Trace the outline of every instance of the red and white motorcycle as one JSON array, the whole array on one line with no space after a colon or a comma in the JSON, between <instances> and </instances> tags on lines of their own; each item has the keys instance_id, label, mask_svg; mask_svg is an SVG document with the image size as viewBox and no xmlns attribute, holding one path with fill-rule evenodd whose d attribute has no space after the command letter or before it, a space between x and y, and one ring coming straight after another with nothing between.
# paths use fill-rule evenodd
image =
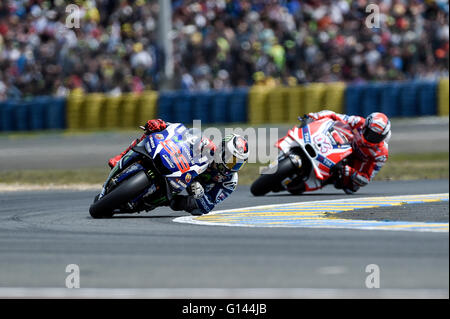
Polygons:
<instances>
[{"instance_id":1,"label":"red and white motorcycle","mask_svg":"<svg viewBox=\"0 0 450 319\"><path fill-rule=\"evenodd\" d=\"M257 180L253 182L251 189L252 195L261 196L271 191L276 192L286 190L293 194L300 194L306 191L311 191L319 189L328 184L333 184L337 186L342 179L342 168L348 161L353 151L351 143L353 136L351 128L344 123L330 119L315 120L304 116L301 124L292 128L285 137L279 139L275 145L280 150L277 161L268 166Z\"/></svg>"}]
</instances>

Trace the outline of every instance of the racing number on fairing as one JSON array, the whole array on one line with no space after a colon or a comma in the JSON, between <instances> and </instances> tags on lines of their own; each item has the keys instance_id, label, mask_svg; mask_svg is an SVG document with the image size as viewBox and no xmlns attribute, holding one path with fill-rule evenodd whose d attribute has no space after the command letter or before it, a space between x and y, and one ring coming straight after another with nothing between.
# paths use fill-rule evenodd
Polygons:
<instances>
[{"instance_id":1,"label":"racing number on fairing","mask_svg":"<svg viewBox=\"0 0 450 319\"><path fill-rule=\"evenodd\" d=\"M190 170L190 166L184 155L182 153L180 149L171 139L160 142L163 147L171 156L173 160L180 172L184 174Z\"/></svg>"},{"instance_id":2,"label":"racing number on fairing","mask_svg":"<svg viewBox=\"0 0 450 319\"><path fill-rule=\"evenodd\" d=\"M317 135L319 136L315 136L313 140L320 149L320 152L324 154L328 153L333 147L326 136L324 135Z\"/></svg>"}]
</instances>

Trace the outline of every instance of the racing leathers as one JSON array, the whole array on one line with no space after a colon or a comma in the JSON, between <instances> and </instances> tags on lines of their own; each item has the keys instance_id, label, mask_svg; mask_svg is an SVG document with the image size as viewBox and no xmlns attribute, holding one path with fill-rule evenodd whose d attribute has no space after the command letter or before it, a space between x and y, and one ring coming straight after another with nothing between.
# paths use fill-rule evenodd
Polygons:
<instances>
[{"instance_id":1,"label":"racing leathers","mask_svg":"<svg viewBox=\"0 0 450 319\"><path fill-rule=\"evenodd\" d=\"M212 141L206 138L202 138L202 145L210 151L211 162L206 170L201 174L195 178L187 188L188 195L182 195L180 194L174 195L169 204L172 209L178 211L183 210L195 215L200 215L208 213L218 204L227 198L236 188L238 180L238 174L234 172L222 173L217 169L217 165L213 160L216 147ZM128 151L138 143L144 139L146 135L164 130L167 126L166 122L160 119L150 120L141 128L146 132L140 139L133 141L129 147L122 153L110 159L108 163L112 169Z\"/></svg>"},{"instance_id":2,"label":"racing leathers","mask_svg":"<svg viewBox=\"0 0 450 319\"><path fill-rule=\"evenodd\" d=\"M379 143L371 143L366 140L363 135L362 130L366 120L362 117L358 116L352 116L336 113L332 111L325 110L317 113L310 113L307 115L315 120L319 120L325 118L329 118L336 121L340 121L348 125L352 129L354 138L352 142L353 153L350 157L349 163L341 168L342 180L335 182L335 186L342 189L347 193L351 193L355 192L361 187L366 185L372 180L385 164L388 158L388 142L389 138Z\"/></svg>"},{"instance_id":3,"label":"racing leathers","mask_svg":"<svg viewBox=\"0 0 450 319\"><path fill-rule=\"evenodd\" d=\"M189 185L187 190L189 195L175 195L170 204L171 208L174 210L184 210L194 215L201 215L209 212L218 204L224 200L233 193L237 185L238 179L238 174L234 172L227 175L224 175L218 171L214 162L209 165L209 166L203 173L198 176L194 182ZM199 184L204 190L201 196L196 196L192 190L193 187L198 187Z\"/></svg>"}]
</instances>

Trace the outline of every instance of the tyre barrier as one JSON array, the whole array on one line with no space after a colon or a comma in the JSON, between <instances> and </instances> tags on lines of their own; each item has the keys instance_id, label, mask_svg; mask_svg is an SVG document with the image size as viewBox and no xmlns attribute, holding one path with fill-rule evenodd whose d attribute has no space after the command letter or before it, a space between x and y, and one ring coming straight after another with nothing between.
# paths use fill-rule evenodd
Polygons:
<instances>
[{"instance_id":1,"label":"tyre barrier","mask_svg":"<svg viewBox=\"0 0 450 319\"><path fill-rule=\"evenodd\" d=\"M312 83L305 86L304 93L304 110L305 114L317 112L321 110L329 107L325 105L325 99L326 85L322 83Z\"/></svg>"},{"instance_id":2,"label":"tyre barrier","mask_svg":"<svg viewBox=\"0 0 450 319\"><path fill-rule=\"evenodd\" d=\"M364 116L374 112L382 112L391 117L407 117L436 115L449 116L449 79L445 78L438 81L423 81L389 82L354 84L347 85L341 82L327 83L315 83L290 87L267 87L259 85L248 88L219 91L213 90L205 92L172 91L159 93L155 91L145 91L139 94L131 93L114 96L97 93L84 94L73 90L67 98L44 96L23 100L12 100L0 101L0 131L34 131L54 129L69 129L73 130L135 128L151 118L161 118L169 122L180 122L190 125L195 118L206 124L247 123L254 125L269 123L295 123L298 116L326 109L339 113Z\"/></svg>"},{"instance_id":3,"label":"tyre barrier","mask_svg":"<svg viewBox=\"0 0 450 319\"><path fill-rule=\"evenodd\" d=\"M449 114L449 78L445 78L445 79L440 80L438 84L438 115L443 116L448 116Z\"/></svg>"},{"instance_id":4,"label":"tyre barrier","mask_svg":"<svg viewBox=\"0 0 450 319\"><path fill-rule=\"evenodd\" d=\"M160 94L157 103L157 107L158 111L157 113L157 117L169 122L175 122L175 120L173 108L174 102L177 96L178 95L174 92L165 92Z\"/></svg>"},{"instance_id":5,"label":"tyre barrier","mask_svg":"<svg viewBox=\"0 0 450 319\"><path fill-rule=\"evenodd\" d=\"M105 127L104 107L105 95L98 93L92 93L85 96L80 108L80 127L86 129L99 129Z\"/></svg>"},{"instance_id":6,"label":"tyre barrier","mask_svg":"<svg viewBox=\"0 0 450 319\"><path fill-rule=\"evenodd\" d=\"M345 92L345 96L344 109L346 114L359 115L361 115L362 111L363 88L365 88L361 85L351 85L346 88Z\"/></svg>"},{"instance_id":7,"label":"tyre barrier","mask_svg":"<svg viewBox=\"0 0 450 319\"><path fill-rule=\"evenodd\" d=\"M139 97L137 104L137 116L138 124L141 125L149 119L153 119L157 117L157 105L158 93L155 91L144 91Z\"/></svg>"},{"instance_id":8,"label":"tyre barrier","mask_svg":"<svg viewBox=\"0 0 450 319\"><path fill-rule=\"evenodd\" d=\"M448 85L427 81L408 81L410 82L376 83L349 85L345 91L344 113L353 115L366 116L373 112L383 112L389 117L408 117L438 115L445 115L445 111L439 111L441 108L445 110L446 104L448 115ZM440 82L445 84L445 79Z\"/></svg>"},{"instance_id":9,"label":"tyre barrier","mask_svg":"<svg viewBox=\"0 0 450 319\"><path fill-rule=\"evenodd\" d=\"M419 86L418 93L418 116L429 116L437 114L438 104L437 96L438 92L438 86L437 82L426 81L428 82L422 82L417 85Z\"/></svg>"},{"instance_id":10,"label":"tyre barrier","mask_svg":"<svg viewBox=\"0 0 450 319\"><path fill-rule=\"evenodd\" d=\"M199 93L193 94L192 99L192 120L199 120L203 123L212 123L212 114L210 111L210 106L212 105L212 101L214 93L212 92L207 92L203 93Z\"/></svg>"},{"instance_id":11,"label":"tyre barrier","mask_svg":"<svg viewBox=\"0 0 450 319\"><path fill-rule=\"evenodd\" d=\"M288 88L287 99L287 122L295 123L299 116L303 116L305 113L304 100L304 88L301 86L292 87Z\"/></svg>"},{"instance_id":12,"label":"tyre barrier","mask_svg":"<svg viewBox=\"0 0 450 319\"><path fill-rule=\"evenodd\" d=\"M18 102L14 101L5 101L0 103L0 129L3 131L13 131L17 130L16 128L16 124L17 122L15 113L16 113L17 106Z\"/></svg>"},{"instance_id":13,"label":"tyre barrier","mask_svg":"<svg viewBox=\"0 0 450 319\"><path fill-rule=\"evenodd\" d=\"M248 121L247 107L248 103L248 89L237 89L230 92L229 105L226 109L227 111L227 123L247 123Z\"/></svg>"},{"instance_id":14,"label":"tyre barrier","mask_svg":"<svg viewBox=\"0 0 450 319\"><path fill-rule=\"evenodd\" d=\"M187 93L177 92L174 100L173 109L173 122L180 123L192 123L193 119L193 105L195 93Z\"/></svg>"},{"instance_id":15,"label":"tyre barrier","mask_svg":"<svg viewBox=\"0 0 450 319\"><path fill-rule=\"evenodd\" d=\"M62 129L66 128L66 99L43 96L24 101L12 100L0 102L0 131L34 131L43 130Z\"/></svg>"},{"instance_id":16,"label":"tyre barrier","mask_svg":"<svg viewBox=\"0 0 450 319\"><path fill-rule=\"evenodd\" d=\"M267 101L268 123L282 123L287 122L288 116L288 90L283 87L276 87L278 88L271 89L268 93L267 97Z\"/></svg>"},{"instance_id":17,"label":"tyre barrier","mask_svg":"<svg viewBox=\"0 0 450 319\"><path fill-rule=\"evenodd\" d=\"M266 123L269 121L268 112L268 94L270 89L257 85L259 86L254 86L249 90L248 99L248 118L250 124L255 125Z\"/></svg>"},{"instance_id":18,"label":"tyre barrier","mask_svg":"<svg viewBox=\"0 0 450 319\"><path fill-rule=\"evenodd\" d=\"M210 110L211 114L211 123L223 124L229 122L229 112L227 109L229 105L230 101L230 93L228 92L219 91L212 95L211 108Z\"/></svg>"},{"instance_id":19,"label":"tyre barrier","mask_svg":"<svg viewBox=\"0 0 450 319\"><path fill-rule=\"evenodd\" d=\"M82 92L78 91L72 91L67 98L67 107L66 114L67 128L76 130L82 128L82 107L84 96Z\"/></svg>"},{"instance_id":20,"label":"tyre barrier","mask_svg":"<svg viewBox=\"0 0 450 319\"><path fill-rule=\"evenodd\" d=\"M332 83L326 84L324 99L324 104L320 107L326 106L328 110L333 111L337 113L344 113L344 104L345 92L346 84L342 82L336 82Z\"/></svg>"},{"instance_id":21,"label":"tyre barrier","mask_svg":"<svg viewBox=\"0 0 450 319\"><path fill-rule=\"evenodd\" d=\"M122 95L121 105L120 103L118 112L119 118L119 128L135 128L142 124L146 122L146 120L139 121L137 114L137 102L139 98L139 95L132 93L126 93Z\"/></svg>"},{"instance_id":22,"label":"tyre barrier","mask_svg":"<svg viewBox=\"0 0 450 319\"><path fill-rule=\"evenodd\" d=\"M396 117L400 116L400 112L399 108L400 102L400 94L399 84L395 83L389 85L382 85L380 95L381 93L380 102L380 112L385 114L389 117Z\"/></svg>"},{"instance_id":23,"label":"tyre barrier","mask_svg":"<svg viewBox=\"0 0 450 319\"><path fill-rule=\"evenodd\" d=\"M112 129L120 127L120 120L119 116L120 108L122 100L122 96L106 96L104 102L105 105L103 109L104 115L103 113L104 119L104 128L108 129Z\"/></svg>"},{"instance_id":24,"label":"tyre barrier","mask_svg":"<svg viewBox=\"0 0 450 319\"><path fill-rule=\"evenodd\" d=\"M400 115L403 117L418 115L418 88L416 84L412 83L402 83L400 86Z\"/></svg>"},{"instance_id":25,"label":"tyre barrier","mask_svg":"<svg viewBox=\"0 0 450 319\"><path fill-rule=\"evenodd\" d=\"M382 86L379 84L373 84L375 85L366 86L361 90L363 90L362 95L362 101L361 105L360 114L358 115L361 115L365 117L370 114L374 112L379 111L379 107L381 98L381 94Z\"/></svg>"}]
</instances>

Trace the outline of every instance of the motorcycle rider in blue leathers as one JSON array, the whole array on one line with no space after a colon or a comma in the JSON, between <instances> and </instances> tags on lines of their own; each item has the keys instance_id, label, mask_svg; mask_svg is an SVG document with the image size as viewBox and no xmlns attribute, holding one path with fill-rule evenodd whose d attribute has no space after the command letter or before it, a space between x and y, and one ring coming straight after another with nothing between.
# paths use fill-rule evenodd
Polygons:
<instances>
[{"instance_id":1,"label":"motorcycle rider in blue leathers","mask_svg":"<svg viewBox=\"0 0 450 319\"><path fill-rule=\"evenodd\" d=\"M207 169L194 180L187 188L188 195L175 194L168 205L175 211L186 211L194 215L201 215L206 214L212 210L218 204L227 198L236 188L238 181L238 172L248 160L249 153L247 140L241 136L234 133L223 138L219 148L210 140L206 138L202 138L202 152L209 151L210 164ZM167 128L167 123L160 119L148 120L145 125L141 127L145 132L141 138L134 141L131 144L124 152L110 159L108 163L112 169L117 163L131 148L135 146L149 134L161 131Z\"/></svg>"}]
</instances>

